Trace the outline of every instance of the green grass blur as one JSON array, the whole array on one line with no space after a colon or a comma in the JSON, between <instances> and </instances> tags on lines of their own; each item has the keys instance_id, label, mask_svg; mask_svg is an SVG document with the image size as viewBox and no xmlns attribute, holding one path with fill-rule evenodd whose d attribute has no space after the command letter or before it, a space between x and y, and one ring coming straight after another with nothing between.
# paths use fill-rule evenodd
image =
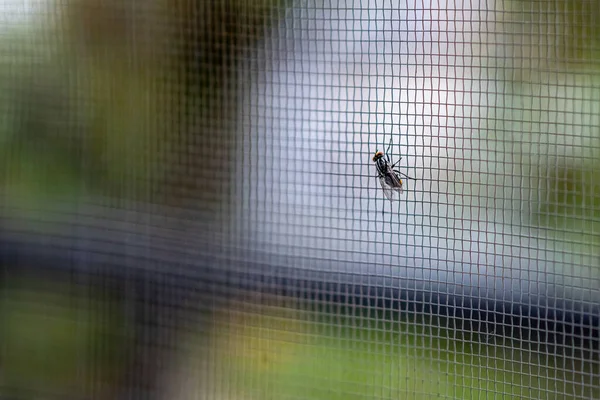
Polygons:
<instances>
[{"instance_id":1,"label":"green grass blur","mask_svg":"<svg viewBox=\"0 0 600 400\"><path fill-rule=\"evenodd\" d=\"M59 396L66 398L84 398L91 395L98 398L109 393L127 364L126 350L132 335L116 302L83 289L66 283L50 282L30 278L10 280L0 292L0 398L33 399L48 395Z\"/></svg>"},{"instance_id":2,"label":"green grass blur","mask_svg":"<svg viewBox=\"0 0 600 400\"><path fill-rule=\"evenodd\" d=\"M598 360L534 351L536 344L505 338L489 338L481 334L440 327L441 318L391 317L372 311L363 315L343 316L320 312L304 312L282 307L263 306L252 308L243 307L225 311L227 317L215 325L210 357L218 367L218 380L234 398L257 399L294 399L299 398L319 400L332 399L429 399L434 398L469 399L509 398L555 399L600 398L600 388Z\"/></svg>"}]
</instances>

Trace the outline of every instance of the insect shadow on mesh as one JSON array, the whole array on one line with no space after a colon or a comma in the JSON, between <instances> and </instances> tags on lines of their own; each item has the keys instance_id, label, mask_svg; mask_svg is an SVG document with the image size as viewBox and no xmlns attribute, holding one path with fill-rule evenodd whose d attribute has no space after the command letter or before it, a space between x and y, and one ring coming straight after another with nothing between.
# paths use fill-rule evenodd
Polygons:
<instances>
[{"instance_id":1,"label":"insect shadow on mesh","mask_svg":"<svg viewBox=\"0 0 600 400\"><path fill-rule=\"evenodd\" d=\"M372 159L376 167L380 184L387 199L391 201L399 200L399 196L403 193L403 184L401 176L411 180L417 180L416 178L412 178L395 168L402 159L402 156L393 165L390 159L389 153L392 143L392 137L390 141L385 153L377 150Z\"/></svg>"}]
</instances>

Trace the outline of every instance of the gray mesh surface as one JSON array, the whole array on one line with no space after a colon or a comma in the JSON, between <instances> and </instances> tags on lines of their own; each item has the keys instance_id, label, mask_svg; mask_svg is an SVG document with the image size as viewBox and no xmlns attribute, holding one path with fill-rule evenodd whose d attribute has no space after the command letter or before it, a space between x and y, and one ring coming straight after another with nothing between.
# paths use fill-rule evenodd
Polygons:
<instances>
[{"instance_id":1,"label":"gray mesh surface","mask_svg":"<svg viewBox=\"0 0 600 400\"><path fill-rule=\"evenodd\" d=\"M0 12L0 399L429 399L564 399L600 399L600 6L592 0L446 0L419 2L388 0L311 1L245 0L186 1L4 0ZM381 150L403 175L398 202L386 198L372 157Z\"/></svg>"}]
</instances>

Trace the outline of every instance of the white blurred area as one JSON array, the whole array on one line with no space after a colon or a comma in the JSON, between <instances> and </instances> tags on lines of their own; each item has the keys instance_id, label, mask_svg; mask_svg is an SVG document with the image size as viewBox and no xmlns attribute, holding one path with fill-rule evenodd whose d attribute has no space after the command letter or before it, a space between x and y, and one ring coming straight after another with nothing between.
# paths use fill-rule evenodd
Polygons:
<instances>
[{"instance_id":1,"label":"white blurred area","mask_svg":"<svg viewBox=\"0 0 600 400\"><path fill-rule=\"evenodd\" d=\"M236 158L240 163L240 218L244 221L246 246L268 253L310 257L316 261L294 266L307 270L323 267L329 259L346 261L343 268L331 263L332 271L353 273L352 282L385 282L384 277L405 277L406 286L458 295L472 293L484 298L517 299L526 303L549 300L599 301L600 242L594 228L545 229L532 222L546 178L551 182L559 167L581 168L600 156L600 70L580 65L576 72L552 58L533 58L539 45L553 46L542 28L537 36L508 9L510 2L444 0L428 2L358 0L321 5L300 1L274 33L262 43L262 55L245 70L253 78L251 88L243 87L240 119L245 143ZM371 160L376 149L383 150L393 135L392 161L402 155L401 170L419 181L407 181L402 202L390 204L381 192Z\"/></svg>"},{"instance_id":2,"label":"white blurred area","mask_svg":"<svg viewBox=\"0 0 600 400\"><path fill-rule=\"evenodd\" d=\"M47 16L43 13L48 9L46 7L50 4L50 0L0 0L0 34L4 31L11 29L19 28L26 29L31 27L31 25L39 21L41 16Z\"/></svg>"}]
</instances>

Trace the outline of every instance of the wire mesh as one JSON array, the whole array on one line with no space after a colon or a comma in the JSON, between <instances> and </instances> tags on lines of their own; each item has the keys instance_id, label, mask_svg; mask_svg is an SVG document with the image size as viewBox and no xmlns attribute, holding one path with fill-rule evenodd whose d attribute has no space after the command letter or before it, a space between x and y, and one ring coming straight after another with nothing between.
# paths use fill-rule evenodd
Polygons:
<instances>
[{"instance_id":1,"label":"wire mesh","mask_svg":"<svg viewBox=\"0 0 600 400\"><path fill-rule=\"evenodd\" d=\"M600 398L600 34L598 8L593 0L439 0L425 3L405 0L192 0L182 1L6 0L0 4L0 282L0 399L96 398L243 399ZM400 188L397 201L390 201L385 193Z\"/></svg>"}]
</instances>

